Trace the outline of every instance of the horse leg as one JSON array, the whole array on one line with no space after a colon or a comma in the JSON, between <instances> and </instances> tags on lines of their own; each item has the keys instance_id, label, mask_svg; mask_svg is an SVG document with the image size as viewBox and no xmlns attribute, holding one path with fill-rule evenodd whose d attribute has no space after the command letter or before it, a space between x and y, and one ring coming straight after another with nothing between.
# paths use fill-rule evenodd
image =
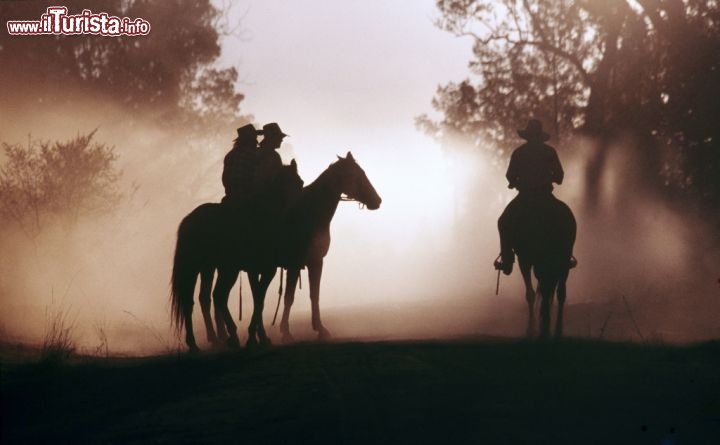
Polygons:
<instances>
[{"instance_id":1,"label":"horse leg","mask_svg":"<svg viewBox=\"0 0 720 445\"><path fill-rule=\"evenodd\" d=\"M206 329L208 342L217 346L218 340L215 330L213 328L213 323L210 311L211 307L211 295L214 269L206 269L201 272L200 277L200 289L199 300Z\"/></svg>"},{"instance_id":2,"label":"horse leg","mask_svg":"<svg viewBox=\"0 0 720 445\"><path fill-rule=\"evenodd\" d=\"M193 329L192 316L194 301L191 301L189 305L185 305L182 309L185 321L186 335L186 343L188 346L191 353L195 353L200 352L196 342L194 335Z\"/></svg>"},{"instance_id":3,"label":"horse leg","mask_svg":"<svg viewBox=\"0 0 720 445\"><path fill-rule=\"evenodd\" d=\"M540 281L538 286L540 291L541 296L540 319L540 339L548 339L550 328L551 308L552 298L555 291L556 281L544 279Z\"/></svg>"},{"instance_id":4,"label":"horse leg","mask_svg":"<svg viewBox=\"0 0 720 445\"><path fill-rule=\"evenodd\" d=\"M216 318L223 321L228 334L227 345L234 348L239 347L239 340L237 336L237 327L234 322L228 308L228 303L230 291L236 282L240 270L223 268L218 270L218 275L217 282L213 291L213 299L215 306ZM221 322L216 321L219 327Z\"/></svg>"},{"instance_id":5,"label":"horse leg","mask_svg":"<svg viewBox=\"0 0 720 445\"><path fill-rule=\"evenodd\" d=\"M267 290L278 269L274 267L260 274L260 280L258 284L258 294L253 296L254 305L257 309L256 330L260 344L266 346L272 344L264 328L264 322L262 317L264 308L264 304Z\"/></svg>"},{"instance_id":6,"label":"horse leg","mask_svg":"<svg viewBox=\"0 0 720 445\"><path fill-rule=\"evenodd\" d=\"M557 292L558 305L555 332L555 338L561 338L563 334L563 327L564 305L566 298L566 278L562 278L558 283Z\"/></svg>"},{"instance_id":7,"label":"horse leg","mask_svg":"<svg viewBox=\"0 0 720 445\"><path fill-rule=\"evenodd\" d=\"M188 273L180 278L179 274L173 276L173 301L174 311L178 311L182 318L181 322L185 327L185 340L190 352L195 353L199 352L194 333L192 317L194 302L194 293L197 277L195 273Z\"/></svg>"},{"instance_id":8,"label":"horse leg","mask_svg":"<svg viewBox=\"0 0 720 445\"><path fill-rule=\"evenodd\" d=\"M324 340L330 338L331 336L328 330L322 325L319 306L319 297L320 283L322 274L323 260L321 257L320 259L312 261L308 264L308 271L310 286L310 294L312 314L312 327L317 333L318 331L319 339Z\"/></svg>"},{"instance_id":9,"label":"horse leg","mask_svg":"<svg viewBox=\"0 0 720 445\"><path fill-rule=\"evenodd\" d=\"M257 315L256 317L257 307L255 297L259 292L260 273L253 271L247 271L248 280L250 285L254 305L253 309L253 313L250 319L250 322L248 326L248 337L247 346L250 347L257 345Z\"/></svg>"},{"instance_id":10,"label":"horse leg","mask_svg":"<svg viewBox=\"0 0 720 445\"><path fill-rule=\"evenodd\" d=\"M289 316L291 308L294 302L296 287L301 269L293 268L289 268L287 271L286 287L285 291L283 313L280 328L282 335L282 341L285 343L293 341L293 338L289 330Z\"/></svg>"},{"instance_id":11,"label":"horse leg","mask_svg":"<svg viewBox=\"0 0 720 445\"><path fill-rule=\"evenodd\" d=\"M526 334L527 337L532 337L535 333L535 308L534 310L536 294L532 284L531 272L532 266L520 260L519 263L522 276L526 291L526 300L528 307L528 324Z\"/></svg>"},{"instance_id":12,"label":"horse leg","mask_svg":"<svg viewBox=\"0 0 720 445\"><path fill-rule=\"evenodd\" d=\"M214 307L215 321L217 329L218 341L220 343L227 343L229 339L229 334L225 322L225 310L227 307L227 302L229 299L229 295L230 289L228 289L228 296L224 301L215 299L217 298L226 298L221 296L217 297L213 296L214 302ZM216 292L220 293L217 282L214 288L219 290ZM223 273L231 273L227 271ZM219 275L218 277L218 283L219 281ZM215 292L212 294L215 295Z\"/></svg>"}]
</instances>

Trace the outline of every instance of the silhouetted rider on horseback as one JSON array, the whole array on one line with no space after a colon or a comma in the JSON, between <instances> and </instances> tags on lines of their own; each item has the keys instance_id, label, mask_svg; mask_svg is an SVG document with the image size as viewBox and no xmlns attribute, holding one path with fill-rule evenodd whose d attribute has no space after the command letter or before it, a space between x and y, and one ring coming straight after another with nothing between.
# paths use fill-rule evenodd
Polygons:
<instances>
[{"instance_id":1,"label":"silhouetted rider on horseback","mask_svg":"<svg viewBox=\"0 0 720 445\"><path fill-rule=\"evenodd\" d=\"M232 148L225 156L222 177L222 183L225 189L225 195L222 200L223 203L232 205L236 207L247 203L255 196L256 192L255 178L256 160L258 153L257 137L258 133L251 123L237 129L237 137Z\"/></svg>"},{"instance_id":2,"label":"silhouetted rider on horseback","mask_svg":"<svg viewBox=\"0 0 720 445\"><path fill-rule=\"evenodd\" d=\"M230 152L225 156L222 180L226 193L222 201L234 207L247 206L264 215L268 212L274 214L281 210L278 201L278 186L277 181L283 165L282 160L277 150L286 134L282 132L277 123L271 123L263 126L262 130L257 131L253 125L249 124L237 129L238 135ZM264 136L258 147L257 138L258 134Z\"/></svg>"},{"instance_id":3,"label":"silhouetted rider on horseback","mask_svg":"<svg viewBox=\"0 0 720 445\"><path fill-rule=\"evenodd\" d=\"M516 188L519 193L507 206L498 221L501 248L500 259L494 263L495 268L507 275L511 273L514 261L513 249L515 245L513 237L517 234L522 218L523 209L530 203L553 199L553 183L562 184L564 173L555 149L544 143L550 139L550 135L544 132L540 121L532 118L524 129L518 130L519 136L528 141L512 153L510 162L506 175L509 183L507 188ZM574 266L574 257L571 261L571 267Z\"/></svg>"},{"instance_id":4,"label":"silhouetted rider on horseback","mask_svg":"<svg viewBox=\"0 0 720 445\"><path fill-rule=\"evenodd\" d=\"M283 140L287 135L282 131L277 123L270 123L263 126L263 129L258 132L263 138L260 143L256 162L255 177L255 182L259 191L267 190L270 184L275 181L279 172L283 165L281 157L277 151L280 147Z\"/></svg>"}]
</instances>

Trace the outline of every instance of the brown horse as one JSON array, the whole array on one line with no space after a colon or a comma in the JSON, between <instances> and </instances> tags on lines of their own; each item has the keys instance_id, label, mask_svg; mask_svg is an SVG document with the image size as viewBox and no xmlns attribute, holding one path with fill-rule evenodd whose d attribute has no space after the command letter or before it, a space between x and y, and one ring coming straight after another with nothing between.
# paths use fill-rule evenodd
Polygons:
<instances>
[{"instance_id":1,"label":"brown horse","mask_svg":"<svg viewBox=\"0 0 720 445\"><path fill-rule=\"evenodd\" d=\"M287 262L287 275L283 314L280 327L284 341L291 341L292 337L289 330L289 318L300 270L307 265L309 279L312 316L312 326L322 340L331 336L321 321L319 306L319 294L324 258L328 253L330 245L330 223L341 200L350 200L359 202L371 210L379 209L381 199L368 179L364 171L355 161L350 151L347 156L333 164L311 184L304 188L298 203L288 214L288 252L291 254Z\"/></svg>"},{"instance_id":2,"label":"brown horse","mask_svg":"<svg viewBox=\"0 0 720 445\"><path fill-rule=\"evenodd\" d=\"M248 273L254 303L254 310L248 330L249 336L248 344L269 343L263 324L262 314L266 292L278 266L300 271L309 245L316 244L314 224L322 226L327 219L327 227L343 194L359 199L370 208L378 208L381 200L349 152L346 158L339 158L309 186L303 189L294 161L276 185L276 197L285 197L288 211L278 212L259 211L255 208L234 209L218 204L205 204L197 208L182 221L179 229L172 280L172 308L173 320L178 329L186 327L186 342L192 351L198 350L192 327L193 294L197 276L201 276L200 299L209 341L214 343L227 336L229 345L238 346L237 328L227 307L230 291L242 269ZM219 274L211 296L215 307L216 336L210 315L210 294L215 269ZM294 197L296 190L300 197Z\"/></svg>"},{"instance_id":3,"label":"brown horse","mask_svg":"<svg viewBox=\"0 0 720 445\"><path fill-rule=\"evenodd\" d=\"M535 298L538 293L541 299L540 308L540 338L548 338L550 329L550 311L553 298L556 292L558 303L555 331L555 337L562 337L564 304L566 299L566 282L571 266L570 261L576 236L576 223L573 213L567 205L550 194L545 198L526 201L522 213L513 248L518 257L519 264L526 290L526 297L529 313L527 333L530 337L535 331ZM537 281L537 292L533 287L531 273L533 271Z\"/></svg>"},{"instance_id":4,"label":"brown horse","mask_svg":"<svg viewBox=\"0 0 720 445\"><path fill-rule=\"evenodd\" d=\"M235 325L227 306L228 295L241 269L248 271L253 288L265 282L259 278L275 272L278 247L276 232L281 229L281 215L302 190L303 183L297 172L297 166L294 159L290 165L282 168L277 179L262 200L240 206L227 204L207 203L198 207L184 218L179 227L171 281L172 287L171 298L172 320L179 331L184 326L186 330L186 342L192 351L198 350L192 324L193 295L198 274L201 278L199 298L209 341L215 345L218 341L210 315L211 293L215 302L215 316L219 337L227 340L231 346L239 345ZM212 286L215 269L219 271L214 290Z\"/></svg>"}]
</instances>

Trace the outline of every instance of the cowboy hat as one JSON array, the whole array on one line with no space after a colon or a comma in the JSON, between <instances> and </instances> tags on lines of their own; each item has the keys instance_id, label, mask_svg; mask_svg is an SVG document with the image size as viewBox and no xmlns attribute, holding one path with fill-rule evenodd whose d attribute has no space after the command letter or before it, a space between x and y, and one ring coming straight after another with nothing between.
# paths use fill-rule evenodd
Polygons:
<instances>
[{"instance_id":1,"label":"cowboy hat","mask_svg":"<svg viewBox=\"0 0 720 445\"><path fill-rule=\"evenodd\" d=\"M539 120L535 119L530 119L525 129L521 129L517 130L518 135L524 139L529 141L534 140L539 140L543 142L550 139L550 135L543 131L542 124Z\"/></svg>"},{"instance_id":2,"label":"cowboy hat","mask_svg":"<svg viewBox=\"0 0 720 445\"><path fill-rule=\"evenodd\" d=\"M284 137L289 136L282 131L277 123L268 123L263 126L263 129L257 133L266 136L264 137L271 136L280 136Z\"/></svg>"},{"instance_id":3,"label":"cowboy hat","mask_svg":"<svg viewBox=\"0 0 720 445\"><path fill-rule=\"evenodd\" d=\"M237 138L241 140L256 138L258 133L253 124L247 124L237 129Z\"/></svg>"}]
</instances>

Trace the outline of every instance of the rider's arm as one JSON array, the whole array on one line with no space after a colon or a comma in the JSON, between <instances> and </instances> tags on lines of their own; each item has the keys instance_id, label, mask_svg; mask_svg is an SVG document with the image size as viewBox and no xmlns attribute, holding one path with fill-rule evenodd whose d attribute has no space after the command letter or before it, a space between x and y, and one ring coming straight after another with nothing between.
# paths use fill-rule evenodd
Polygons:
<instances>
[{"instance_id":1,"label":"rider's arm","mask_svg":"<svg viewBox=\"0 0 720 445\"><path fill-rule=\"evenodd\" d=\"M559 185L562 184L564 177L564 172L562 167L558 156L556 151L552 148L552 180Z\"/></svg>"},{"instance_id":2,"label":"rider's arm","mask_svg":"<svg viewBox=\"0 0 720 445\"><path fill-rule=\"evenodd\" d=\"M517 187L518 171L518 162L516 156L517 151L512 153L508 169L506 173L506 177L508 181L508 188L512 189Z\"/></svg>"}]
</instances>

